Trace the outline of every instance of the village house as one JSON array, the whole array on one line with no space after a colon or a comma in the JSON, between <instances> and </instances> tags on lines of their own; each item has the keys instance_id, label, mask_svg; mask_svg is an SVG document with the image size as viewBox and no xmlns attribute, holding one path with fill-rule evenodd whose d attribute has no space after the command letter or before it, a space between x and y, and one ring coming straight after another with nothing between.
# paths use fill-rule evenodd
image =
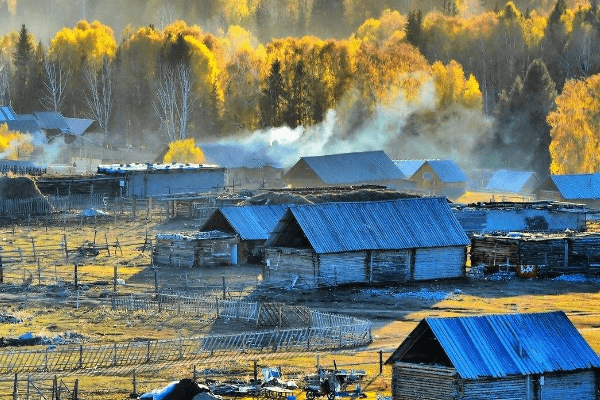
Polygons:
<instances>
[{"instance_id":1,"label":"village house","mask_svg":"<svg viewBox=\"0 0 600 400\"><path fill-rule=\"evenodd\" d=\"M391 159L382 151L359 152L327 155L323 156L302 157L283 177L284 182L289 186L294 188L311 187L357 185L379 185L394 188L401 187L404 183L404 176Z\"/></svg>"},{"instance_id":2,"label":"village house","mask_svg":"<svg viewBox=\"0 0 600 400\"><path fill-rule=\"evenodd\" d=\"M455 199L465 193L468 180L467 176L453 160L425 160L412 175L406 177L416 191L430 195L440 196L444 196Z\"/></svg>"},{"instance_id":3,"label":"village house","mask_svg":"<svg viewBox=\"0 0 600 400\"><path fill-rule=\"evenodd\" d=\"M535 172L529 171L507 170L497 170L486 185L485 190L496 193L508 195L513 195L530 196L540 183L538 178Z\"/></svg>"},{"instance_id":4,"label":"village house","mask_svg":"<svg viewBox=\"0 0 600 400\"><path fill-rule=\"evenodd\" d=\"M452 204L452 210L467 234L476 234L520 231L537 232L562 232L566 230L579 231L585 231L589 210L582 205L545 201L521 202L505 202L478 203L465 205L461 204Z\"/></svg>"},{"instance_id":5,"label":"village house","mask_svg":"<svg viewBox=\"0 0 600 400\"><path fill-rule=\"evenodd\" d=\"M551 175L536 188L534 192L537 198L541 200L550 200L575 203L584 204L590 207L596 208L600 207L600 173L594 173L591 174Z\"/></svg>"},{"instance_id":6,"label":"village house","mask_svg":"<svg viewBox=\"0 0 600 400\"><path fill-rule=\"evenodd\" d=\"M175 163L171 164L135 164L114 164L98 166L98 173L110 176L121 176L121 184L124 188L124 196L132 198L165 198L186 195L193 195L201 193L208 193L223 192L225 185L225 168L210 165L188 164Z\"/></svg>"},{"instance_id":7,"label":"village house","mask_svg":"<svg viewBox=\"0 0 600 400\"><path fill-rule=\"evenodd\" d=\"M263 254L264 244L277 223L282 216L286 209L286 205L250 205L246 206L235 206L218 208L208 219L200 229L200 231L219 231L228 233L234 235L238 238L238 259L253 263L261 263L263 260Z\"/></svg>"},{"instance_id":8,"label":"village house","mask_svg":"<svg viewBox=\"0 0 600 400\"><path fill-rule=\"evenodd\" d=\"M464 277L468 238L450 208L445 198L412 198L385 201L345 202L289 206L265 243L266 271L267 277L272 283L284 285L292 283L309 287L327 286L363 282L403 282Z\"/></svg>"},{"instance_id":9,"label":"village house","mask_svg":"<svg viewBox=\"0 0 600 400\"><path fill-rule=\"evenodd\" d=\"M160 234L156 236L156 243L152 249L152 265L159 266L181 268L204 267L230 265L238 265L237 252L237 246L238 240L233 235L217 231L210 232L200 232L193 234Z\"/></svg>"},{"instance_id":10,"label":"village house","mask_svg":"<svg viewBox=\"0 0 600 400\"><path fill-rule=\"evenodd\" d=\"M598 387L597 373L600 366L600 359L564 313L564 311L542 313L494 315L423 319L387 360L386 364L392 366L392 399L397 400L445 399L466 400L502 400L597 399Z\"/></svg>"}]
</instances>

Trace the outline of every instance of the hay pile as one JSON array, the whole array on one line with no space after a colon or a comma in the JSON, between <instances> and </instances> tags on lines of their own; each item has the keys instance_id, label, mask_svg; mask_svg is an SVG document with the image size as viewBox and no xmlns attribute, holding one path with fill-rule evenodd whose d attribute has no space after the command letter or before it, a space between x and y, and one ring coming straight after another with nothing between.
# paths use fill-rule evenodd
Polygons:
<instances>
[{"instance_id":1,"label":"hay pile","mask_svg":"<svg viewBox=\"0 0 600 400\"><path fill-rule=\"evenodd\" d=\"M363 189L341 190L333 189L330 191L320 189L312 191L308 189L301 191L297 190L289 191L266 192L252 197L243 203L247 205L303 204L310 204L334 202L378 201L418 197L420 196L384 189Z\"/></svg>"},{"instance_id":2,"label":"hay pile","mask_svg":"<svg viewBox=\"0 0 600 400\"><path fill-rule=\"evenodd\" d=\"M44 198L42 194L37 187L34 181L28 177L14 177L4 176L0 178L0 199L21 199Z\"/></svg>"}]
</instances>

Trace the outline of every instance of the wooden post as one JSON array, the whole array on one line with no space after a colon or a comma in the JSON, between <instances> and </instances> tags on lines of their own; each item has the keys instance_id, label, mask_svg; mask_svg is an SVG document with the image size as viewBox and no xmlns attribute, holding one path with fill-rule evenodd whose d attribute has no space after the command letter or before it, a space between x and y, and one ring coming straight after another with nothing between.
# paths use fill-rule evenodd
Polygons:
<instances>
[{"instance_id":1,"label":"wooden post","mask_svg":"<svg viewBox=\"0 0 600 400\"><path fill-rule=\"evenodd\" d=\"M216 300L216 318L218 319L220 315L219 308L219 299L217 295Z\"/></svg>"},{"instance_id":2,"label":"wooden post","mask_svg":"<svg viewBox=\"0 0 600 400\"><path fill-rule=\"evenodd\" d=\"M193 367L193 381L196 382L197 380L197 369L195 364Z\"/></svg>"},{"instance_id":3,"label":"wooden post","mask_svg":"<svg viewBox=\"0 0 600 400\"><path fill-rule=\"evenodd\" d=\"M105 243L107 251L107 255L111 256L110 255L110 251L107 235L106 231L104 235L105 237Z\"/></svg>"},{"instance_id":4,"label":"wooden post","mask_svg":"<svg viewBox=\"0 0 600 400\"><path fill-rule=\"evenodd\" d=\"M78 400L78 379L75 379L73 392L72 397L73 400Z\"/></svg>"},{"instance_id":5,"label":"wooden post","mask_svg":"<svg viewBox=\"0 0 600 400\"><path fill-rule=\"evenodd\" d=\"M76 261L74 265L74 287L77 288L78 286L78 261Z\"/></svg>"},{"instance_id":6,"label":"wooden post","mask_svg":"<svg viewBox=\"0 0 600 400\"><path fill-rule=\"evenodd\" d=\"M226 297L226 279L224 274L222 277L223 293L223 298L225 301Z\"/></svg>"},{"instance_id":7,"label":"wooden post","mask_svg":"<svg viewBox=\"0 0 600 400\"><path fill-rule=\"evenodd\" d=\"M79 360L78 365L80 369L83 367L83 345L80 345L79 352Z\"/></svg>"},{"instance_id":8,"label":"wooden post","mask_svg":"<svg viewBox=\"0 0 600 400\"><path fill-rule=\"evenodd\" d=\"M37 267L38 277L38 285L41 286L41 263L39 259L37 261L38 269Z\"/></svg>"},{"instance_id":9,"label":"wooden post","mask_svg":"<svg viewBox=\"0 0 600 400\"><path fill-rule=\"evenodd\" d=\"M383 351L381 350L379 350L379 374L382 375L383 373Z\"/></svg>"},{"instance_id":10,"label":"wooden post","mask_svg":"<svg viewBox=\"0 0 600 400\"><path fill-rule=\"evenodd\" d=\"M57 378L58 377L54 376L52 387L52 399L58 399L57 392Z\"/></svg>"},{"instance_id":11,"label":"wooden post","mask_svg":"<svg viewBox=\"0 0 600 400\"><path fill-rule=\"evenodd\" d=\"M136 197L133 197L132 202L132 220L135 221L136 219Z\"/></svg>"},{"instance_id":12,"label":"wooden post","mask_svg":"<svg viewBox=\"0 0 600 400\"><path fill-rule=\"evenodd\" d=\"M30 396L30 389L31 379L29 373L27 376L26 397L26 399L29 400Z\"/></svg>"},{"instance_id":13,"label":"wooden post","mask_svg":"<svg viewBox=\"0 0 600 400\"><path fill-rule=\"evenodd\" d=\"M113 366L116 366L117 364L117 345L115 342L113 348L114 349L113 362Z\"/></svg>"},{"instance_id":14,"label":"wooden post","mask_svg":"<svg viewBox=\"0 0 600 400\"><path fill-rule=\"evenodd\" d=\"M253 363L253 377L254 381L256 381L258 377L258 367L257 360L254 360Z\"/></svg>"},{"instance_id":15,"label":"wooden post","mask_svg":"<svg viewBox=\"0 0 600 400\"><path fill-rule=\"evenodd\" d=\"M180 336L179 341L179 359L180 361L183 357L183 340Z\"/></svg>"},{"instance_id":16,"label":"wooden post","mask_svg":"<svg viewBox=\"0 0 600 400\"><path fill-rule=\"evenodd\" d=\"M117 288L118 270L118 266L115 262L114 270L113 283L113 292L117 292Z\"/></svg>"},{"instance_id":17,"label":"wooden post","mask_svg":"<svg viewBox=\"0 0 600 400\"><path fill-rule=\"evenodd\" d=\"M16 372L14 376L13 395L13 400L19 400L18 391L18 376Z\"/></svg>"},{"instance_id":18,"label":"wooden post","mask_svg":"<svg viewBox=\"0 0 600 400\"><path fill-rule=\"evenodd\" d=\"M159 294L159 288L158 275L158 271L156 268L154 271L154 277L155 293Z\"/></svg>"},{"instance_id":19,"label":"wooden post","mask_svg":"<svg viewBox=\"0 0 600 400\"><path fill-rule=\"evenodd\" d=\"M151 341L149 339L147 342L147 351L146 362L149 363L151 359L150 358L151 345Z\"/></svg>"},{"instance_id":20,"label":"wooden post","mask_svg":"<svg viewBox=\"0 0 600 400\"><path fill-rule=\"evenodd\" d=\"M68 261L68 250L67 239L66 234L63 234L63 239L65 255L65 261Z\"/></svg>"},{"instance_id":21,"label":"wooden post","mask_svg":"<svg viewBox=\"0 0 600 400\"><path fill-rule=\"evenodd\" d=\"M36 262L37 260L37 258L36 249L35 244L33 236L31 239L33 254L33 261Z\"/></svg>"},{"instance_id":22,"label":"wooden post","mask_svg":"<svg viewBox=\"0 0 600 400\"><path fill-rule=\"evenodd\" d=\"M0 283L4 283L4 273L3 275L4 270L3 269L2 257L0 254Z\"/></svg>"},{"instance_id":23,"label":"wooden post","mask_svg":"<svg viewBox=\"0 0 600 400\"><path fill-rule=\"evenodd\" d=\"M136 371L137 370L133 369L133 390L130 397L133 398L137 398L137 384L136 375Z\"/></svg>"}]
</instances>

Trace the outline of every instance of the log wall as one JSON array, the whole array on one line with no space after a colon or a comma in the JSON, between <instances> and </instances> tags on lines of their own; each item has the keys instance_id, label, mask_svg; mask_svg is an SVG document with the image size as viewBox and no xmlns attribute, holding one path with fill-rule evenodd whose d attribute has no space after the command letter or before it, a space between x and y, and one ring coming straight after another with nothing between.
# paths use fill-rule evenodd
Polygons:
<instances>
[{"instance_id":1,"label":"log wall","mask_svg":"<svg viewBox=\"0 0 600 400\"><path fill-rule=\"evenodd\" d=\"M415 255L414 270L412 280L424 280L443 279L464 277L465 273L466 255L466 249L461 246L456 247L443 247L416 249Z\"/></svg>"},{"instance_id":2,"label":"log wall","mask_svg":"<svg viewBox=\"0 0 600 400\"><path fill-rule=\"evenodd\" d=\"M319 264L319 274L321 279L325 285L336 285L359 282L367 282L366 268L365 266L367 253L364 250L359 252L349 252L343 253L321 254L318 256Z\"/></svg>"},{"instance_id":3,"label":"log wall","mask_svg":"<svg viewBox=\"0 0 600 400\"><path fill-rule=\"evenodd\" d=\"M410 266L411 262L410 251L399 251L373 251L371 252L369 281L382 282L407 282L410 278Z\"/></svg>"},{"instance_id":4,"label":"log wall","mask_svg":"<svg viewBox=\"0 0 600 400\"><path fill-rule=\"evenodd\" d=\"M278 286L285 286L289 285L300 286L308 288L315 288L319 286L319 279L317 265L317 256L312 250L308 249L278 248L265 248L266 272L269 283Z\"/></svg>"},{"instance_id":5,"label":"log wall","mask_svg":"<svg viewBox=\"0 0 600 400\"><path fill-rule=\"evenodd\" d=\"M393 400L421 400L425 399L434 400L440 400L457 399L459 394L458 381L458 374L454 368L405 363L398 362L393 365L392 380L392 396Z\"/></svg>"}]
</instances>

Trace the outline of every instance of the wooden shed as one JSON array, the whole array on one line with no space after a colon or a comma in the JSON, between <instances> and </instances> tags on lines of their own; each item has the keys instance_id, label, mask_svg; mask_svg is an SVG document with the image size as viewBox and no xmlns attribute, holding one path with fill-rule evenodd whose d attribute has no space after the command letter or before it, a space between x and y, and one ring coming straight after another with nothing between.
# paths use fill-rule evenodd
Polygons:
<instances>
[{"instance_id":1,"label":"wooden shed","mask_svg":"<svg viewBox=\"0 0 600 400\"><path fill-rule=\"evenodd\" d=\"M531 234L514 232L506 235L474 235L471 240L471 248L470 253L472 266L485 266L485 273L492 273L500 270L512 272L529 277L534 276L552 276L577 273L595 276L600 272L600 234L594 233Z\"/></svg>"},{"instance_id":2,"label":"wooden shed","mask_svg":"<svg viewBox=\"0 0 600 400\"><path fill-rule=\"evenodd\" d=\"M276 226L266 243L266 254L267 278L274 284L301 284L307 287L327 286L363 282L400 282L455 278L464 276L468 238L453 214L445 198L413 198L385 201L346 202L290 206Z\"/></svg>"},{"instance_id":3,"label":"wooden shed","mask_svg":"<svg viewBox=\"0 0 600 400\"><path fill-rule=\"evenodd\" d=\"M238 259L253 263L259 262L262 263L263 257L264 244L277 223L282 216L286 209L286 205L249 205L245 206L234 206L218 208L209 218L200 229L202 231L212 231L216 230L229 233L239 238L238 250Z\"/></svg>"},{"instance_id":4,"label":"wooden shed","mask_svg":"<svg viewBox=\"0 0 600 400\"><path fill-rule=\"evenodd\" d=\"M526 400L597 399L598 385L597 375L600 364L600 359L564 313L563 311L542 313L493 315L465 317L439 318L424 318L385 363L392 366L392 399L397 400L447 399L460 400Z\"/></svg>"},{"instance_id":5,"label":"wooden shed","mask_svg":"<svg viewBox=\"0 0 600 400\"><path fill-rule=\"evenodd\" d=\"M407 179L414 184L415 189L419 191L438 196L445 196L451 198L457 198L465 193L468 180L467 176L453 160L427 160Z\"/></svg>"},{"instance_id":6,"label":"wooden shed","mask_svg":"<svg viewBox=\"0 0 600 400\"><path fill-rule=\"evenodd\" d=\"M490 179L485 188L486 191L503 194L514 195L530 195L540 184L539 179L536 174L532 171L506 170L497 170Z\"/></svg>"},{"instance_id":7,"label":"wooden shed","mask_svg":"<svg viewBox=\"0 0 600 400\"><path fill-rule=\"evenodd\" d=\"M289 170L283 177L284 182L293 188L353 185L381 185L396 188L404 185L404 176L391 159L382 151L367 151L319 156L303 157L293 166Z\"/></svg>"},{"instance_id":8,"label":"wooden shed","mask_svg":"<svg viewBox=\"0 0 600 400\"><path fill-rule=\"evenodd\" d=\"M232 235L217 231L210 232L202 232L191 235L181 234L160 234L156 236L156 243L153 247L152 260L153 265L179 268L183 267L186 268L237 264L237 239Z\"/></svg>"},{"instance_id":9,"label":"wooden shed","mask_svg":"<svg viewBox=\"0 0 600 400\"><path fill-rule=\"evenodd\" d=\"M584 204L591 207L600 207L600 173L593 173L591 174L580 174L552 175L545 180L533 191L539 200L541 199Z\"/></svg>"}]
</instances>

